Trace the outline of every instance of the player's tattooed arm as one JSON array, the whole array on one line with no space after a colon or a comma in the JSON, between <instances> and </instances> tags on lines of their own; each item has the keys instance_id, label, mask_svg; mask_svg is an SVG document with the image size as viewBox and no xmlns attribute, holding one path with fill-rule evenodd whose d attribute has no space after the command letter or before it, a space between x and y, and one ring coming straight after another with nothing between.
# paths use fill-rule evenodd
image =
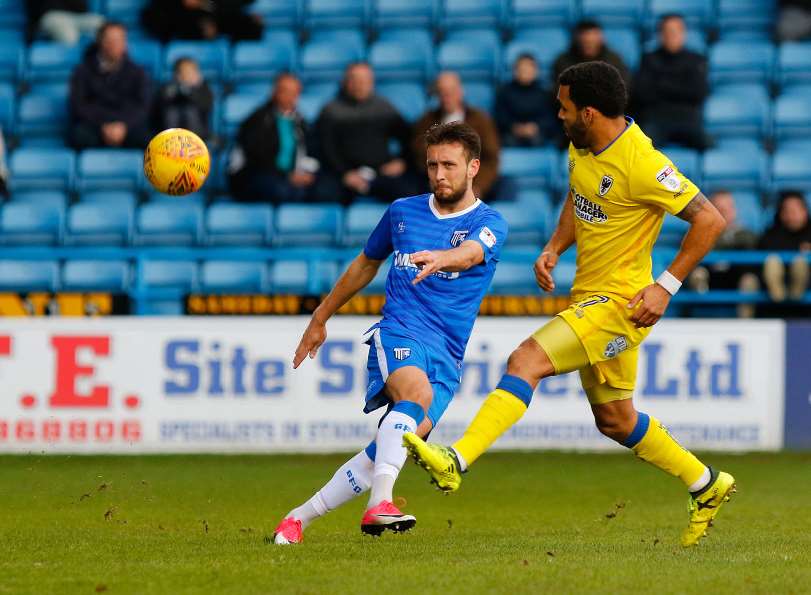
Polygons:
<instances>
[{"instance_id":1,"label":"player's tattooed arm","mask_svg":"<svg viewBox=\"0 0 811 595\"><path fill-rule=\"evenodd\" d=\"M680 218L688 222L692 222L696 215L704 209L704 205L709 202L702 192L698 192L689 202L677 215Z\"/></svg>"}]
</instances>

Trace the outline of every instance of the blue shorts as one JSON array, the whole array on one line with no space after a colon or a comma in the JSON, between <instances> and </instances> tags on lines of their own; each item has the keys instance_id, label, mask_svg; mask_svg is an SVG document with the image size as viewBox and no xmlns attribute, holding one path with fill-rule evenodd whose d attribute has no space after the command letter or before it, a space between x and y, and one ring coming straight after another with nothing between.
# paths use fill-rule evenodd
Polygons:
<instances>
[{"instance_id":1,"label":"blue shorts","mask_svg":"<svg viewBox=\"0 0 811 595\"><path fill-rule=\"evenodd\" d=\"M406 333L381 328L376 324L364 336L364 342L370 346L367 364L368 376L364 412L368 413L391 403L390 399L384 392L385 383L389 375L401 367L414 366L424 371L428 377L433 390L433 398L427 414L434 428L447 408L461 381L461 361L455 359L446 350L442 351L413 338Z\"/></svg>"}]
</instances>

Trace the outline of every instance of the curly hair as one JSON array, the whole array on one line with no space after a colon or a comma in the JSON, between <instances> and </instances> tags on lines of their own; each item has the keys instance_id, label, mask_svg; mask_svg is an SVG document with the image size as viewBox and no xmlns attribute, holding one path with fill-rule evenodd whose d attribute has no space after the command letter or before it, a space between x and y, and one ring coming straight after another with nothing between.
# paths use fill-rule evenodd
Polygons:
<instances>
[{"instance_id":1,"label":"curly hair","mask_svg":"<svg viewBox=\"0 0 811 595\"><path fill-rule=\"evenodd\" d=\"M573 65L562 72L558 79L558 83L569 87L569 96L578 109L589 107L596 109L605 116L611 118L623 116L627 103L627 92L625 84L617 68L605 62L599 61L590 61Z\"/></svg>"}]
</instances>

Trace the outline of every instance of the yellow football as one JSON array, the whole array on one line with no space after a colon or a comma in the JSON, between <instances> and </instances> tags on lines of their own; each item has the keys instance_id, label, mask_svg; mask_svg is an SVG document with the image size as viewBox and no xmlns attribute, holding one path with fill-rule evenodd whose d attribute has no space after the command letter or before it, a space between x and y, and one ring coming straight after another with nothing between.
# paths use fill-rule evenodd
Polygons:
<instances>
[{"instance_id":1,"label":"yellow football","mask_svg":"<svg viewBox=\"0 0 811 595\"><path fill-rule=\"evenodd\" d=\"M171 128L161 132L152 139L145 150L143 168L145 176L156 190L169 195L178 196L186 195L201 189L210 171L210 158L207 146L201 138L189 130L178 128Z\"/></svg>"}]
</instances>

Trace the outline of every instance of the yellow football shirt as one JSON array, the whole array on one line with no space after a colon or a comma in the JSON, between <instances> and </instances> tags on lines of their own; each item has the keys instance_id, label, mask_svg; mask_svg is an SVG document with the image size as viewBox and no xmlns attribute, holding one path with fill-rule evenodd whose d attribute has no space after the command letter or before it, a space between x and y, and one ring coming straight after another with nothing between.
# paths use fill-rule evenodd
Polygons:
<instances>
[{"instance_id":1,"label":"yellow football shirt","mask_svg":"<svg viewBox=\"0 0 811 595\"><path fill-rule=\"evenodd\" d=\"M700 190L681 173L666 156L653 148L652 142L629 117L628 126L611 144L597 154L569 146L569 186L574 206L577 265L572 294L576 301L588 295L606 293L630 299L642 288L653 282L651 252L662 225L666 211L672 214L679 213Z\"/></svg>"}]
</instances>

